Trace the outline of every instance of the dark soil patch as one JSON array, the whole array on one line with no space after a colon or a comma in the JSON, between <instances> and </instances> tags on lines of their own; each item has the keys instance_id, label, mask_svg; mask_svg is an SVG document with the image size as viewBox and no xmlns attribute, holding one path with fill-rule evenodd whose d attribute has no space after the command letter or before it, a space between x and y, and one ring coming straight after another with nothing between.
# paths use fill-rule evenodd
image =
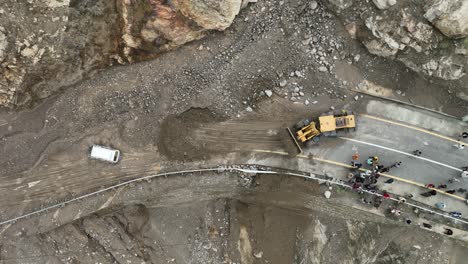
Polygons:
<instances>
[{"instance_id":1,"label":"dark soil patch","mask_svg":"<svg viewBox=\"0 0 468 264\"><path fill-rule=\"evenodd\" d=\"M206 108L192 108L178 115L170 115L164 120L161 126L161 132L157 144L159 149L162 154L173 160L192 161L192 160L207 159L213 152L214 150L206 149L203 143L197 143L192 133L198 128L211 123L222 121L221 117Z\"/></svg>"}]
</instances>

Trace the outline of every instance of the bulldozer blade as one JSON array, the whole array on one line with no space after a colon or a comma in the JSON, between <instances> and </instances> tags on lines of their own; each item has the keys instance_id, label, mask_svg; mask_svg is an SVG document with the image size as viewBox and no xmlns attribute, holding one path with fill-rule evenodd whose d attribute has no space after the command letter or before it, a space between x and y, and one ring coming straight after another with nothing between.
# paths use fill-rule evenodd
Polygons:
<instances>
[{"instance_id":1,"label":"bulldozer blade","mask_svg":"<svg viewBox=\"0 0 468 264\"><path fill-rule=\"evenodd\" d=\"M283 142L287 152L288 153L290 157L295 157L300 154L302 154L302 149L296 139L293 133L290 129L289 127L285 126L285 132L283 137L282 135ZM292 140L294 142L291 142L291 138Z\"/></svg>"}]
</instances>

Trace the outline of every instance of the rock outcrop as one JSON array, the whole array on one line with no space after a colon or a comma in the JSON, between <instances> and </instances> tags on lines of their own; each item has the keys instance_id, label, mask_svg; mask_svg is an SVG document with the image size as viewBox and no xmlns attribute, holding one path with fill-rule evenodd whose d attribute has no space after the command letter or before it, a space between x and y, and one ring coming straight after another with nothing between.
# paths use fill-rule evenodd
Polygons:
<instances>
[{"instance_id":1,"label":"rock outcrop","mask_svg":"<svg viewBox=\"0 0 468 264\"><path fill-rule=\"evenodd\" d=\"M453 38L463 38L468 36L468 1L464 0L433 0L431 4L425 5L426 13L424 14L425 18L435 25L442 33L448 37Z\"/></svg>"},{"instance_id":2,"label":"rock outcrop","mask_svg":"<svg viewBox=\"0 0 468 264\"><path fill-rule=\"evenodd\" d=\"M61 0L30 1L26 3L18 3L14 0L5 0L0 10L0 74L0 106L7 106L27 104L34 98L45 98L62 87L74 84L93 71L116 63L123 64L153 58L158 54L175 48L188 42L201 38L210 30L224 30L229 27L240 10L253 0L175 0L171 1L159 0L140 1L122 0L113 1L99 0Z\"/></svg>"},{"instance_id":3,"label":"rock outcrop","mask_svg":"<svg viewBox=\"0 0 468 264\"><path fill-rule=\"evenodd\" d=\"M422 74L447 80L457 80L464 76L468 65L467 41L453 40L446 37L457 38L464 36L468 26L468 10L464 10L468 7L468 1L437 1L431 5L426 5L426 11L411 2L398 2L391 0L373 0L373 5L362 1L357 2L343 12L341 9L336 12L344 21L353 21L345 26L351 36L362 42L369 52L375 55L398 60L402 62L411 69ZM431 23L437 27L436 29Z\"/></svg>"}]
</instances>

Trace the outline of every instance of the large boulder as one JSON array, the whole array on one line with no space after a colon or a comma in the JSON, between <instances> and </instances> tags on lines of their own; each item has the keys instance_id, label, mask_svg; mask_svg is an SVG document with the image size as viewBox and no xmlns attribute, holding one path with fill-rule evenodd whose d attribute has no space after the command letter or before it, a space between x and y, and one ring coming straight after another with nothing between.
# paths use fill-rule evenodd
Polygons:
<instances>
[{"instance_id":1,"label":"large boulder","mask_svg":"<svg viewBox=\"0 0 468 264\"><path fill-rule=\"evenodd\" d=\"M241 0L174 0L173 3L176 8L186 17L191 19L197 23L201 28L207 29L224 30L229 27L240 10L242 2Z\"/></svg>"},{"instance_id":2,"label":"large boulder","mask_svg":"<svg viewBox=\"0 0 468 264\"><path fill-rule=\"evenodd\" d=\"M128 1L122 1L121 5L123 25L122 39L124 44L122 57L127 61L130 62L151 57L151 54L157 54L174 48L189 42L203 37L206 32L210 30L217 30L222 31L229 27L239 12L243 3L245 4L252 1L232 0L174 0L169 2L165 0L154 0L152 1L143 1L135 3ZM151 15L146 16L136 15L143 12ZM140 57L143 50L145 58Z\"/></svg>"},{"instance_id":3,"label":"large boulder","mask_svg":"<svg viewBox=\"0 0 468 264\"><path fill-rule=\"evenodd\" d=\"M433 24L445 35L451 38L463 38L468 36L468 0L432 0L431 3L425 6L426 12L424 16Z\"/></svg>"},{"instance_id":4,"label":"large boulder","mask_svg":"<svg viewBox=\"0 0 468 264\"><path fill-rule=\"evenodd\" d=\"M384 10L382 9L386 9L396 4L396 0L373 0L373 2L376 6L378 8Z\"/></svg>"}]
</instances>

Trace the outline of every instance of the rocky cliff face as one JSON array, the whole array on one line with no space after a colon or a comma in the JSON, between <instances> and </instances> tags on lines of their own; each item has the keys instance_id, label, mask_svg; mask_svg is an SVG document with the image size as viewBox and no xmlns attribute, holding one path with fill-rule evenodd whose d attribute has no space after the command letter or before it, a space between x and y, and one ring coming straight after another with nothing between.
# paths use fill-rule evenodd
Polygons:
<instances>
[{"instance_id":1,"label":"rocky cliff face","mask_svg":"<svg viewBox=\"0 0 468 264\"><path fill-rule=\"evenodd\" d=\"M151 58L160 53L177 47L190 41L201 38L209 30L223 30L229 27L241 8L251 1L245 0L175 0L171 1L161 0L140 1L122 0L113 1L99 0L45 0L39 1L31 0L18 2L13 0L4 0L0 9L0 106L22 105L36 98L45 98L60 88L77 82L97 69L117 63L122 64Z\"/></svg>"},{"instance_id":2,"label":"rocky cliff face","mask_svg":"<svg viewBox=\"0 0 468 264\"><path fill-rule=\"evenodd\" d=\"M448 80L456 80L465 75L468 62L468 40L466 39L468 27L468 2L463 0L398 1L392 0L375 0L371 2L363 1L343 1L347 4L339 5L336 0L330 0L329 7L335 11L337 15L342 18L349 32L365 46L369 52L375 55L399 60L412 70L423 74Z\"/></svg>"}]
</instances>

